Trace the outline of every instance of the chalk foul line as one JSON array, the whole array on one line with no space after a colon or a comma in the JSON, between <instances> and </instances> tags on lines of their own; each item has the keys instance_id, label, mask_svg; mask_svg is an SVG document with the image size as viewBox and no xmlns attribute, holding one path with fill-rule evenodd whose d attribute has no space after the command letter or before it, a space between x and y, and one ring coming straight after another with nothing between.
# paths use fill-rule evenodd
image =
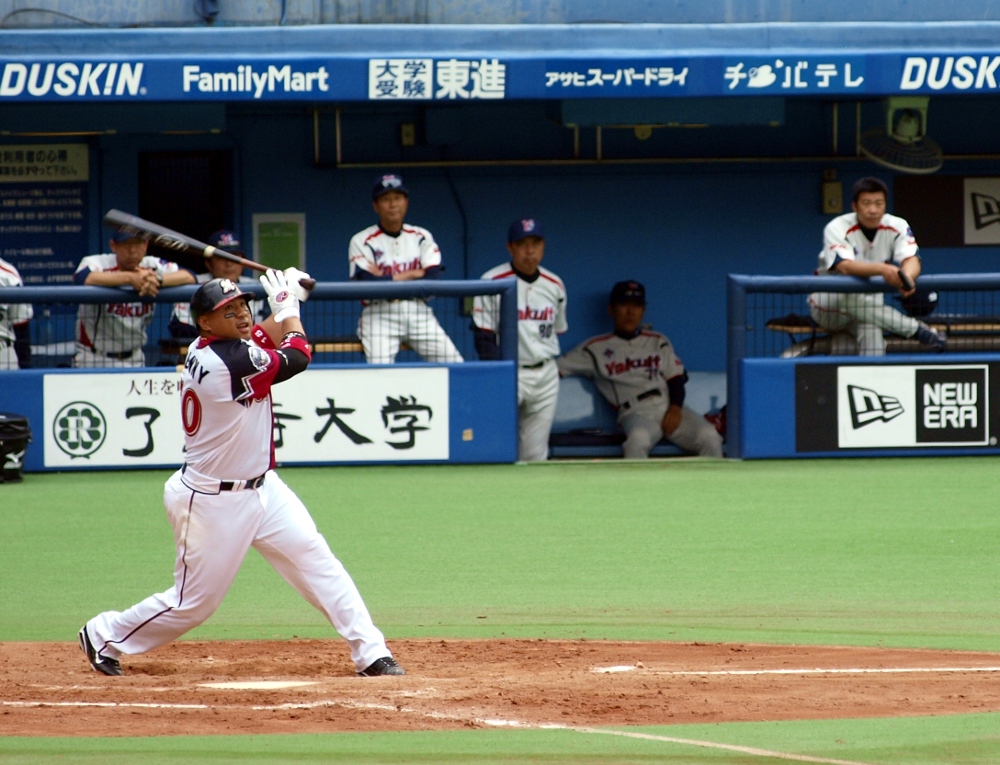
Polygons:
<instances>
[{"instance_id":1,"label":"chalk foul line","mask_svg":"<svg viewBox=\"0 0 1000 765\"><path fill-rule=\"evenodd\" d=\"M595 673L608 674L640 671L644 674L651 674L665 676L733 676L780 675L841 674L892 674L925 673L991 673L1000 672L1000 667L927 667L905 668L818 668L739 670L657 670L631 665L618 665L607 667L594 667L591 671Z\"/></svg>"}]
</instances>

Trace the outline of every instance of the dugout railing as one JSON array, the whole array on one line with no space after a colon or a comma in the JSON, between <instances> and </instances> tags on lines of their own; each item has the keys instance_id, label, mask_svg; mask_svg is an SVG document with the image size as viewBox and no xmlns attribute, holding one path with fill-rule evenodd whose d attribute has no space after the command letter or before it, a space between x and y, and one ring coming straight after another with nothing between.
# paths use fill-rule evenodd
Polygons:
<instances>
[{"instance_id":1,"label":"dugout railing","mask_svg":"<svg viewBox=\"0 0 1000 765\"><path fill-rule=\"evenodd\" d=\"M810 315L809 296L813 292L886 293L885 304L907 313L896 291L882 281L843 276L767 276L729 275L727 286L727 452L732 457L755 456L746 454L748 406L757 406L758 401L748 402L744 376L748 365L763 369L763 360L775 360L787 365L835 362L857 365L895 365L988 364L1000 358L1000 273L923 275L917 280L920 291L931 294L922 311L913 312L914 317L947 334L946 350L938 354L915 340L886 334L886 356L874 358L831 354L843 345L836 342L831 333L816 324ZM987 423L985 446L990 446L991 426ZM802 441L802 422L797 423L797 440ZM802 411L788 415L801 420ZM788 387L788 392L794 400L795 387ZM754 421L766 428L766 418ZM775 376L775 389L782 388Z\"/></svg>"},{"instance_id":2,"label":"dugout railing","mask_svg":"<svg viewBox=\"0 0 1000 765\"><path fill-rule=\"evenodd\" d=\"M471 324L472 303L475 296L499 296L499 342L500 360L517 361L517 307L516 280L509 278L495 281L473 280L463 281L423 280L407 282L319 282L302 308L302 317L318 363L351 364L366 363L358 333L358 322L365 303L372 301L398 301L414 299L425 302L467 362L478 360ZM169 327L173 305L188 303L198 285L162 289L156 297L140 297L130 288L79 286L0 288L0 307L10 304L32 304L35 313L30 325L32 368L71 367L76 347L77 310L80 305L152 304L155 308L143 348L147 367L176 366L191 339L173 337ZM266 304L263 288L257 282L240 285ZM417 362L422 360L413 350L404 345L397 360Z\"/></svg>"}]
</instances>

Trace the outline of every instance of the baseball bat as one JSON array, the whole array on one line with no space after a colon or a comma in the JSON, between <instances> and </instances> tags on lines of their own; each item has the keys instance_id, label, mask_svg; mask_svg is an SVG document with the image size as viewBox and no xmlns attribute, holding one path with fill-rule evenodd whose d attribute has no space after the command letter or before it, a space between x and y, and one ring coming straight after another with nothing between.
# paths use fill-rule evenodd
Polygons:
<instances>
[{"instance_id":1,"label":"baseball bat","mask_svg":"<svg viewBox=\"0 0 1000 765\"><path fill-rule=\"evenodd\" d=\"M217 257L240 264L247 268L262 272L269 270L267 266L210 245L134 215L111 208L104 216L105 225L132 234L157 246L180 252L193 252L206 258ZM316 283L314 279L301 279L299 285L308 290L312 290Z\"/></svg>"}]
</instances>

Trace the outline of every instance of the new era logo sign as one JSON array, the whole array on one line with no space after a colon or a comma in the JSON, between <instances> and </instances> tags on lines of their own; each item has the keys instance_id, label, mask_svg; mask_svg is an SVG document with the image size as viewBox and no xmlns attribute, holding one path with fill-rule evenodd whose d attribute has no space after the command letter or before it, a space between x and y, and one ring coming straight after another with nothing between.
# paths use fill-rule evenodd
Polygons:
<instances>
[{"instance_id":1,"label":"new era logo sign","mask_svg":"<svg viewBox=\"0 0 1000 765\"><path fill-rule=\"evenodd\" d=\"M903 414L904 408L898 399L892 396L880 394L874 390L854 385L847 386L852 424L855 430L878 421L888 422Z\"/></svg>"}]
</instances>

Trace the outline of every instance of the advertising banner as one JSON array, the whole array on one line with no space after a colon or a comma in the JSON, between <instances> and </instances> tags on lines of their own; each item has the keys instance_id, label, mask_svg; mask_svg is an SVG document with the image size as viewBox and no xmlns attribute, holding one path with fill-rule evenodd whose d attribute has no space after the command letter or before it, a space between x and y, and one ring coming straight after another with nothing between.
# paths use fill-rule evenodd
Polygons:
<instances>
[{"instance_id":1,"label":"advertising banner","mask_svg":"<svg viewBox=\"0 0 1000 765\"><path fill-rule=\"evenodd\" d=\"M450 447L449 414L449 369L442 367L310 370L283 383L273 390L275 457L280 464L298 464L448 460ZM181 425L180 373L147 369L124 373L46 374L43 381L44 437L44 464L45 468L146 467L175 467L183 462L183 433Z\"/></svg>"},{"instance_id":2,"label":"advertising banner","mask_svg":"<svg viewBox=\"0 0 1000 765\"><path fill-rule=\"evenodd\" d=\"M912 449L950 447L991 447L997 444L993 387L997 384L998 367L994 364L956 364L917 365L801 365L796 368L796 452L809 452L864 449Z\"/></svg>"},{"instance_id":3,"label":"advertising banner","mask_svg":"<svg viewBox=\"0 0 1000 765\"><path fill-rule=\"evenodd\" d=\"M260 56L188 54L142 57L0 56L0 102L91 101L173 102L190 101L232 102L275 101L329 102L395 100L446 101L533 99L786 95L840 95L995 94L1000 88L1000 56L994 51L886 51L849 55L833 50L736 51L717 56L717 49L709 48L683 56L623 56L616 52L549 58L545 49L514 54L504 49L458 57L431 50L394 58L371 58L360 54L328 55L299 54Z\"/></svg>"}]
</instances>

